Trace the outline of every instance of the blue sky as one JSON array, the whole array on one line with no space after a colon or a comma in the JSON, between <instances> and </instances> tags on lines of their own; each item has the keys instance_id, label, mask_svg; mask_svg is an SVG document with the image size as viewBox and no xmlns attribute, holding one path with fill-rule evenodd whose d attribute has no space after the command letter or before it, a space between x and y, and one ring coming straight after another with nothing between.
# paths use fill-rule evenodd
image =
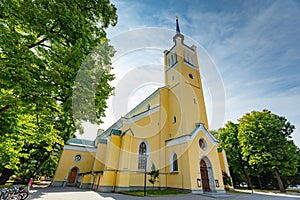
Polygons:
<instances>
[{"instance_id":1,"label":"blue sky","mask_svg":"<svg viewBox=\"0 0 300 200\"><path fill-rule=\"evenodd\" d=\"M266 108L279 115L285 116L296 128L293 137L296 144L300 146L300 66L300 1L285 0L279 1L257 1L253 0L249 1L220 0L208 1L171 1L138 1L129 0L119 1L115 0L111 2L116 5L119 19L116 27L108 29L108 37L113 40L120 35L137 30L145 29L149 27L157 27L162 29L175 30L175 16L179 17L181 33L191 38L207 52L212 60L222 80L225 94L225 111L223 124L229 120L234 122L247 112ZM152 49L141 52L130 53L126 61L126 55L114 61L116 77L115 86L120 85L125 74L132 74L132 70L138 71L143 64L143 69L149 72L151 66L162 64L163 53ZM137 88L129 96L128 111L157 88L163 84L163 79L159 77L154 79L149 78L151 84L143 84ZM125 114L125 109L114 118L108 117L104 119L105 123L99 127L107 128L119 117ZM172 44L171 36L165 44L167 50ZM144 61L133 59L137 58L143 57ZM206 94L206 99L210 99L209 94ZM154 38L160 37L159 33ZM137 84L133 80L132 85ZM219 127L211 127L212 130ZM158 75L160 72L154 70Z\"/></svg>"}]
</instances>

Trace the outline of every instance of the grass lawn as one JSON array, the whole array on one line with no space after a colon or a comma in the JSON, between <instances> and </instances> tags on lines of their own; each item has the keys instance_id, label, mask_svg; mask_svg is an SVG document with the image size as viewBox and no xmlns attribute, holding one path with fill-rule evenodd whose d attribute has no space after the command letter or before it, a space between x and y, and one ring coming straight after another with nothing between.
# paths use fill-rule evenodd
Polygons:
<instances>
[{"instance_id":1,"label":"grass lawn","mask_svg":"<svg viewBox=\"0 0 300 200\"><path fill-rule=\"evenodd\" d=\"M173 195L186 194L186 192L177 191L169 190L147 190L146 193L147 196L158 196L169 195ZM144 195L144 191L131 191L127 192L122 192L125 194L133 195L138 196L142 196Z\"/></svg>"}]
</instances>

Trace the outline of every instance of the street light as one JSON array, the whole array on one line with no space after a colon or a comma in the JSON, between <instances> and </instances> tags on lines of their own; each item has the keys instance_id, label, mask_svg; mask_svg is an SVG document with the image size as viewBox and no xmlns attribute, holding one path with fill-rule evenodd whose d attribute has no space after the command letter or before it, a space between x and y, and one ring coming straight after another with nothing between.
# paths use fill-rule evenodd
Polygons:
<instances>
[{"instance_id":1,"label":"street light","mask_svg":"<svg viewBox=\"0 0 300 200\"><path fill-rule=\"evenodd\" d=\"M146 185L147 171L147 156L149 156L145 153L143 154L145 162L144 175L144 196L146 196Z\"/></svg>"}]
</instances>

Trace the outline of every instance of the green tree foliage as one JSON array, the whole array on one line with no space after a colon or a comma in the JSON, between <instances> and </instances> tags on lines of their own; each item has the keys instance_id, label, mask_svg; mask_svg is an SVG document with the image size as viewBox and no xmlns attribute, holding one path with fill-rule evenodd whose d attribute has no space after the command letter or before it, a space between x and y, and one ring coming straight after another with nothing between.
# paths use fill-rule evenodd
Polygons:
<instances>
[{"instance_id":1,"label":"green tree foliage","mask_svg":"<svg viewBox=\"0 0 300 200\"><path fill-rule=\"evenodd\" d=\"M154 185L157 181L158 183L159 171L160 170L157 170L154 164L155 163L152 163L151 170L148 174L149 176L150 174L150 179L148 180L153 186L154 188Z\"/></svg>"},{"instance_id":2,"label":"green tree foliage","mask_svg":"<svg viewBox=\"0 0 300 200\"><path fill-rule=\"evenodd\" d=\"M227 173L223 171L222 174L223 182L225 186L225 189L228 190L230 185L231 187L232 185L231 177L227 174Z\"/></svg>"},{"instance_id":3,"label":"green tree foliage","mask_svg":"<svg viewBox=\"0 0 300 200\"><path fill-rule=\"evenodd\" d=\"M238 135L243 157L247 158L250 166L259 166L259 168L268 169L273 169L277 178L279 187L282 192L285 191L281 176L284 175L293 175L297 173L298 157L297 148L291 139L291 135L295 127L288 122L286 118L274 114L267 110L264 110L260 112L254 111L243 116L239 121L239 131Z\"/></svg>"},{"instance_id":4,"label":"green tree foliage","mask_svg":"<svg viewBox=\"0 0 300 200\"><path fill-rule=\"evenodd\" d=\"M235 185L239 185L240 183L245 181L249 184L249 179L247 174L245 170L245 166L247 165L247 161L243 158L241 151L241 149L238 138L238 124L228 121L224 128L219 129L218 134L218 138L220 142L220 147L224 148L225 151L227 156L229 167L231 171L232 178Z\"/></svg>"},{"instance_id":5,"label":"green tree foliage","mask_svg":"<svg viewBox=\"0 0 300 200\"><path fill-rule=\"evenodd\" d=\"M106 105L106 100L113 90L109 83L115 77L110 73L111 67L110 57L115 53L113 47L109 45L106 36L105 30L110 25L115 25L117 21L116 8L107 0L93 0L89 1L75 0L64 0L60 1L46 0L25 1L13 0L0 0L0 132L0 171L2 175L0 179L0 185L13 173L29 177L46 173L51 175L58 160L60 150L65 141L74 136L75 129L80 129L82 120L100 124Z\"/></svg>"},{"instance_id":6,"label":"green tree foliage","mask_svg":"<svg viewBox=\"0 0 300 200\"><path fill-rule=\"evenodd\" d=\"M262 112L255 111L246 114L241 118L239 119L237 124L228 121L224 128L218 130L218 138L220 141L220 146L226 150L229 165L234 184L237 185L241 182L246 181L249 187L253 183L261 188L274 187L274 176L277 180L277 184L282 191L284 191L284 187L282 177L284 177L286 182L294 182L292 177L299 171L299 151L291 139L291 135L295 127L288 122L284 117L276 115L267 110L260 111Z\"/></svg>"}]
</instances>

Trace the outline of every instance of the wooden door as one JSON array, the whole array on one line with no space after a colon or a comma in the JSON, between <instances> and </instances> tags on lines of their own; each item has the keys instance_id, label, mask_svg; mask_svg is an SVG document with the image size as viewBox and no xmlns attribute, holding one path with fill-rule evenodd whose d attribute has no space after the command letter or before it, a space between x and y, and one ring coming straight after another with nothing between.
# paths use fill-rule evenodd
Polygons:
<instances>
[{"instance_id":1,"label":"wooden door","mask_svg":"<svg viewBox=\"0 0 300 200\"><path fill-rule=\"evenodd\" d=\"M206 192L210 192L209 180L207 166L204 160L201 160L200 164L200 168L202 183L203 191Z\"/></svg>"},{"instance_id":2,"label":"wooden door","mask_svg":"<svg viewBox=\"0 0 300 200\"><path fill-rule=\"evenodd\" d=\"M68 183L75 183L76 178L77 174L77 168L72 168L72 169L69 176L68 181Z\"/></svg>"}]
</instances>

